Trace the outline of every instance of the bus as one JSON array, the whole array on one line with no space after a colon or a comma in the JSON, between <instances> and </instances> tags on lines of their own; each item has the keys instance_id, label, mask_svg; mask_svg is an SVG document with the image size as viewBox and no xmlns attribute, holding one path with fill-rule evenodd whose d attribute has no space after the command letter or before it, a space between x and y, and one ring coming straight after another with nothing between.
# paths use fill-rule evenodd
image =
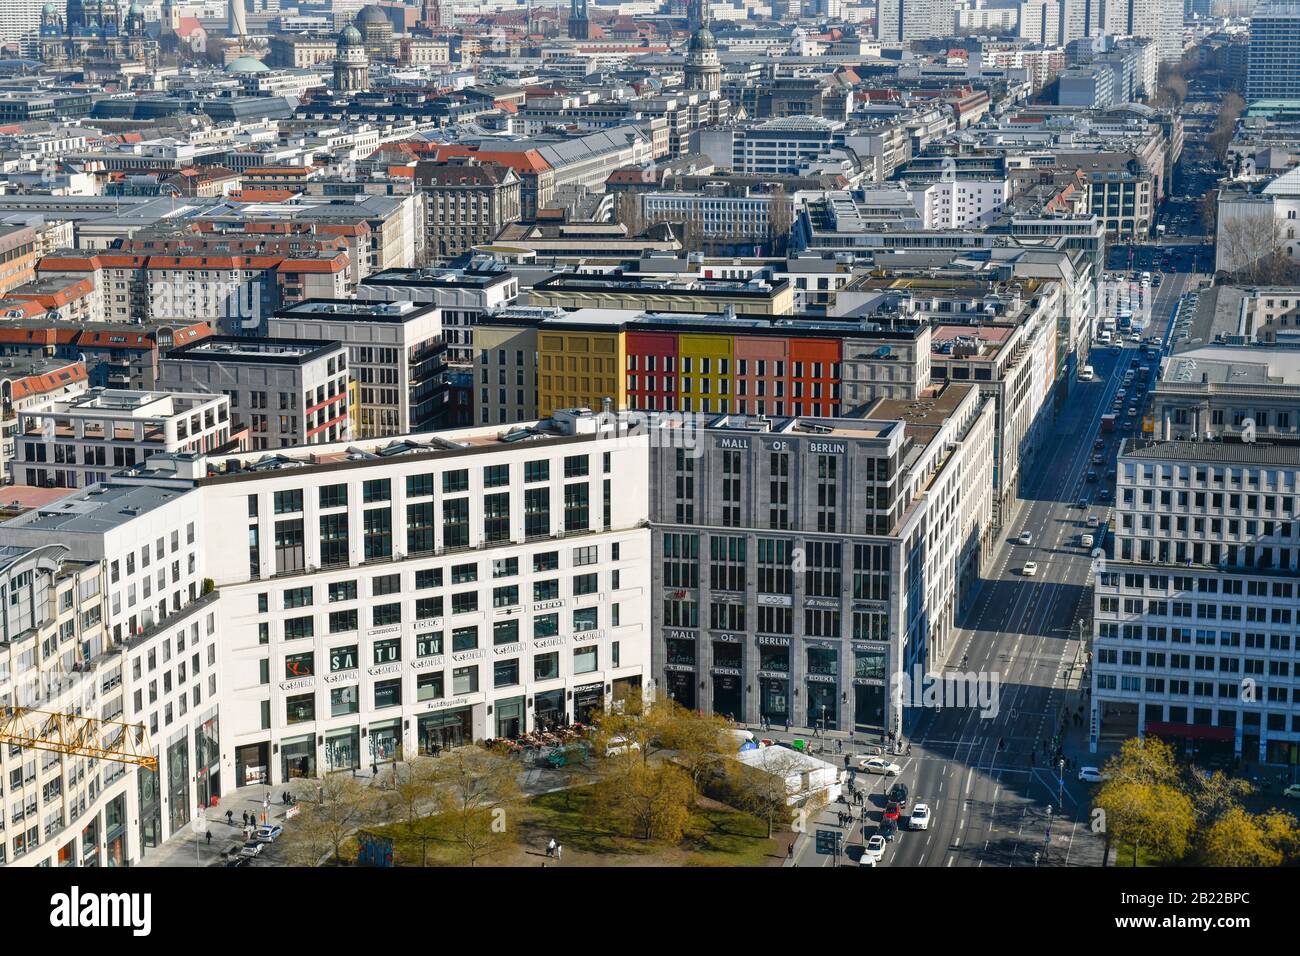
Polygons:
<instances>
[{"instance_id":1,"label":"bus","mask_svg":"<svg viewBox=\"0 0 1300 956\"><path fill-rule=\"evenodd\" d=\"M1082 368L1078 376L1079 381L1084 382L1090 382L1094 380L1095 376L1094 370L1092 366L1088 365Z\"/></svg>"}]
</instances>

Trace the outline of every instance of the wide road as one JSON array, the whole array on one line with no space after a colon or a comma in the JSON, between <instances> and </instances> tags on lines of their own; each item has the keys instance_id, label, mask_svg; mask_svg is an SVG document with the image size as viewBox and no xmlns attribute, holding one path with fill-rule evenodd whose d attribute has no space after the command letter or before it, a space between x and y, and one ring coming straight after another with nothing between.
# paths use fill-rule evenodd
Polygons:
<instances>
[{"instance_id":1,"label":"wide road","mask_svg":"<svg viewBox=\"0 0 1300 956\"><path fill-rule=\"evenodd\" d=\"M1035 460L1022 470L1021 502L986 565L981 593L964 618L948 668L998 676L1000 691L997 712L987 719L971 708L926 708L910 732L912 754L893 758L904 768L900 778L869 778L878 821L885 790L899 779L908 786L912 801L927 802L933 809L929 831L900 833L886 852L883 865L928 866L1037 865L1100 865L1102 843L1087 827L1088 787L1067 770L1062 787L1041 748L1057 731L1060 714L1082 705L1079 670L1070 667L1081 654L1078 622L1089 615L1092 557L1078 542L1089 514L1105 518L1110 510L1096 499L1101 488L1110 489L1119 437L1136 433L1123 430L1107 438L1101 466L1091 463L1102 414L1107 413L1131 360L1141 354L1137 346L1095 349L1089 360L1098 378L1093 383L1076 383ZM1165 335L1176 302L1186 287L1195 287L1199 276L1167 273L1155 294L1146 335ZM1065 755L1085 766L1090 763L1084 742L1086 731L1066 720ZM1034 578L1020 574L1026 560L1038 563ZM1023 531L1032 535L1030 546L1014 543ZM1098 471L1099 482L1086 481L1089 469ZM1079 499L1087 499L1089 508L1077 509Z\"/></svg>"}]
</instances>

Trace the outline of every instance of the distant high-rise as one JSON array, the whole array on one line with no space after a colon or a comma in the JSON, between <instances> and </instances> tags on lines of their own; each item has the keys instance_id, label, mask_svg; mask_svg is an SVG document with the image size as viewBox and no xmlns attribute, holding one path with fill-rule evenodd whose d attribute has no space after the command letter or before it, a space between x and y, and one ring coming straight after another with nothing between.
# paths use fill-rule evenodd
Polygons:
<instances>
[{"instance_id":1,"label":"distant high-rise","mask_svg":"<svg viewBox=\"0 0 1300 956\"><path fill-rule=\"evenodd\" d=\"M1247 102L1265 99L1289 99L1300 100L1300 2L1275 2L1262 4L1251 16L1246 93Z\"/></svg>"},{"instance_id":2,"label":"distant high-rise","mask_svg":"<svg viewBox=\"0 0 1300 956\"><path fill-rule=\"evenodd\" d=\"M948 36L955 32L952 0L881 0L878 9L878 37L884 44L906 44L935 37Z\"/></svg>"},{"instance_id":3,"label":"distant high-rise","mask_svg":"<svg viewBox=\"0 0 1300 956\"><path fill-rule=\"evenodd\" d=\"M571 0L570 7L570 15L568 23L569 38L586 40L590 38L590 22L588 16L587 0Z\"/></svg>"}]
</instances>

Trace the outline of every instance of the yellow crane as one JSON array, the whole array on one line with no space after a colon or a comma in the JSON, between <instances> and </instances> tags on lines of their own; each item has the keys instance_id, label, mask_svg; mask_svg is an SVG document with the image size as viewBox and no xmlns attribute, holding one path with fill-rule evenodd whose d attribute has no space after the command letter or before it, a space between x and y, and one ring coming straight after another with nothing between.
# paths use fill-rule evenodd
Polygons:
<instances>
[{"instance_id":1,"label":"yellow crane","mask_svg":"<svg viewBox=\"0 0 1300 956\"><path fill-rule=\"evenodd\" d=\"M157 771L158 763L144 725L5 705L0 711L0 741L15 746L127 763Z\"/></svg>"}]
</instances>

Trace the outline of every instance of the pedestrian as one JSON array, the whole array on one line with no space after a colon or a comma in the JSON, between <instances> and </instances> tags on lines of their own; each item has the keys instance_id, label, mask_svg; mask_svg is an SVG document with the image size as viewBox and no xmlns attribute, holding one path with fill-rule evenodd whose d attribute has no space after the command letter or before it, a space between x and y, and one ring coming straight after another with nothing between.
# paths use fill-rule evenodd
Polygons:
<instances>
[{"instance_id":1,"label":"pedestrian","mask_svg":"<svg viewBox=\"0 0 1300 956\"><path fill-rule=\"evenodd\" d=\"M553 857L555 852L556 846L556 842L554 838L551 838L547 846L547 857Z\"/></svg>"},{"instance_id":2,"label":"pedestrian","mask_svg":"<svg viewBox=\"0 0 1300 956\"><path fill-rule=\"evenodd\" d=\"M248 814L245 810L242 815L243 823L243 827L247 828L248 824Z\"/></svg>"},{"instance_id":3,"label":"pedestrian","mask_svg":"<svg viewBox=\"0 0 1300 956\"><path fill-rule=\"evenodd\" d=\"M233 826L233 811L228 809L226 813L228 825Z\"/></svg>"},{"instance_id":4,"label":"pedestrian","mask_svg":"<svg viewBox=\"0 0 1300 956\"><path fill-rule=\"evenodd\" d=\"M377 776L377 763L372 762L372 776Z\"/></svg>"},{"instance_id":5,"label":"pedestrian","mask_svg":"<svg viewBox=\"0 0 1300 956\"><path fill-rule=\"evenodd\" d=\"M558 861L562 859L562 845L557 844L555 850L555 859Z\"/></svg>"},{"instance_id":6,"label":"pedestrian","mask_svg":"<svg viewBox=\"0 0 1300 956\"><path fill-rule=\"evenodd\" d=\"M839 738L836 741L836 754L842 753L842 742ZM846 757L846 767L848 762Z\"/></svg>"},{"instance_id":7,"label":"pedestrian","mask_svg":"<svg viewBox=\"0 0 1300 956\"><path fill-rule=\"evenodd\" d=\"M212 840L212 834L209 829L206 833L206 842L210 847Z\"/></svg>"},{"instance_id":8,"label":"pedestrian","mask_svg":"<svg viewBox=\"0 0 1300 956\"><path fill-rule=\"evenodd\" d=\"M793 848L793 842L787 847L787 860L793 860L794 855Z\"/></svg>"}]
</instances>

